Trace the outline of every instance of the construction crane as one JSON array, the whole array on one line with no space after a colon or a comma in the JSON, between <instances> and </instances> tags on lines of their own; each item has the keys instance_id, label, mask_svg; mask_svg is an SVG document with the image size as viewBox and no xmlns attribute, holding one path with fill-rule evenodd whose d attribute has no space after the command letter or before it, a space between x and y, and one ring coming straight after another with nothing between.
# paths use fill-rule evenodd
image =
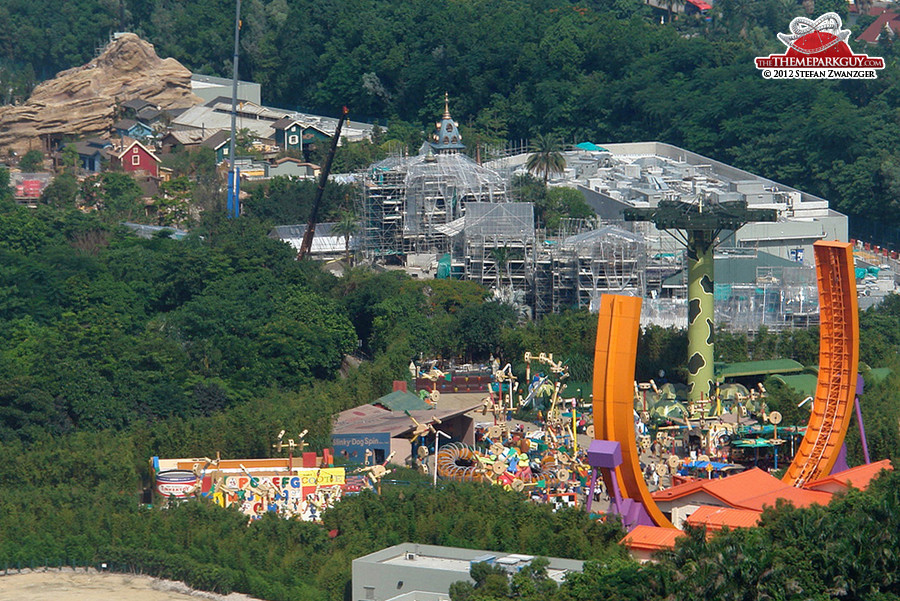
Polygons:
<instances>
[{"instance_id":1,"label":"construction crane","mask_svg":"<svg viewBox=\"0 0 900 601\"><path fill-rule=\"evenodd\" d=\"M301 244L297 257L300 261L310 252L317 222L318 211L320 206L324 191L339 141L342 128L345 121L346 121L349 110L345 105L342 110L342 114L337 124L332 140L331 147L321 171L317 191L308 223Z\"/></svg>"}]
</instances>

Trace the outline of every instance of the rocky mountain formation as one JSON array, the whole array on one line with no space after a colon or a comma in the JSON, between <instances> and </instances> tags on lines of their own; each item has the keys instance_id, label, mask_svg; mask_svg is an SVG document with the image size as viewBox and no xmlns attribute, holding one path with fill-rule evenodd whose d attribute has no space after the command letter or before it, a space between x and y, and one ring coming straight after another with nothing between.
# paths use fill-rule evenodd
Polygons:
<instances>
[{"instance_id":1,"label":"rocky mountain formation","mask_svg":"<svg viewBox=\"0 0 900 601\"><path fill-rule=\"evenodd\" d=\"M39 84L24 104L13 106L0 106L0 155L12 150L22 153L32 148L43 149L47 140L64 136L72 138L108 132L117 117L116 110L117 105L134 98L140 98L166 109L191 106L202 101L191 92L191 72L173 58L160 59L152 45L134 34L126 33L120 35L108 45L100 56L83 66L60 72L52 79Z\"/></svg>"}]
</instances>

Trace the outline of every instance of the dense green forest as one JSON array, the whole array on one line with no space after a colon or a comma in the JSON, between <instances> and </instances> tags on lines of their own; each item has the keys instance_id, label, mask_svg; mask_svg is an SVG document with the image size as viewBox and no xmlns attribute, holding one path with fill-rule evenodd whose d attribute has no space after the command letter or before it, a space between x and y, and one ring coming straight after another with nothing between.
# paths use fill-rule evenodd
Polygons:
<instances>
[{"instance_id":1,"label":"dense green forest","mask_svg":"<svg viewBox=\"0 0 900 601\"><path fill-rule=\"evenodd\" d=\"M321 271L316 263L298 262L289 246L267 237L268 226L252 217L232 221L211 219L180 242L163 235L147 241L109 224L102 215L46 206L33 210L5 201L0 205L0 248L3 276L0 328L7 341L0 354L3 383L0 411L0 566L109 562L118 569L137 569L215 591L241 590L269 599L344 599L351 558L404 540L528 551L536 554L620 558L618 525L592 522L580 512L556 514L494 487L387 487L383 497L365 494L340 504L321 526L267 519L248 529L241 515L199 503L164 511L141 507L141 490L149 485L150 456L268 456L274 435L281 429L310 429L309 441L318 449L328 444L332 414L387 393L392 379L408 377L409 358L458 349L482 360L491 352L520 355L532 335L542 339L541 325L517 330L511 309L485 300L487 290L469 282L412 280L402 273L355 270L340 280ZM588 353L589 316L575 314L547 320L550 348L573 345ZM344 353L370 358L359 368L341 368ZM495 508L486 520L484 507Z\"/></svg>"},{"instance_id":2,"label":"dense green forest","mask_svg":"<svg viewBox=\"0 0 900 601\"><path fill-rule=\"evenodd\" d=\"M243 3L241 77L261 82L266 103L330 114L347 104L357 118L379 119L402 132L412 146L440 110L443 92L450 91L451 108L470 146L498 144L550 132L567 141L611 142L654 139L673 143L830 199L833 207L863 221L900 225L900 164L895 142L900 132L895 108L898 104L897 54L891 42L858 50L884 55L888 66L872 81L766 81L757 73L752 58L784 48L775 36L804 7L790 0L718 0L710 21L683 16L665 27L639 0L592 0L575 4L566 0L376 1L249 0ZM197 0L188 4L169 0L48 0L40 3L0 0L0 97L23 99L35 82L88 60L110 31L123 26L148 38L162 56L173 56L195 72L231 74L233 1ZM816 14L835 8L846 15L846 2L819 0L813 5Z\"/></svg>"}]
</instances>

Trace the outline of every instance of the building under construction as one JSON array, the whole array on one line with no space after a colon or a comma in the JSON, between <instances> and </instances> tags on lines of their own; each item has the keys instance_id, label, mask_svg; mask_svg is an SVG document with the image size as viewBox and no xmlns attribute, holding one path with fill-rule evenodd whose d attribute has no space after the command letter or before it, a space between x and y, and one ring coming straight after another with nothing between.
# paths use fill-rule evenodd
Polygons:
<instances>
[{"instance_id":1,"label":"building under construction","mask_svg":"<svg viewBox=\"0 0 900 601\"><path fill-rule=\"evenodd\" d=\"M460 151L464 149L457 125L451 118L445 97L445 108L442 120L437 123L431 140L422 145L418 155L390 157L371 166L364 175L359 211L362 221L361 251L369 260L384 260L392 256L427 253L444 253L450 250L452 237L461 231L465 206L471 203L502 203L508 201L506 181L495 172L481 166Z\"/></svg>"},{"instance_id":2,"label":"building under construction","mask_svg":"<svg viewBox=\"0 0 900 601\"><path fill-rule=\"evenodd\" d=\"M482 203L467 204L462 231L462 252L457 261L464 269L465 278L498 290L505 287L524 293L530 293L533 276L532 266L535 249L534 207L532 203Z\"/></svg>"},{"instance_id":3,"label":"building under construction","mask_svg":"<svg viewBox=\"0 0 900 601\"><path fill-rule=\"evenodd\" d=\"M673 237L648 223L623 223L625 209L656 208L660 202L682 199L715 202L746 202L748 207L776 210L778 222L747 225L721 235L722 250L735 259L720 262L714 296L721 323L740 330L762 322L772 328L806 326L815 307L814 281L810 280L813 241L824 239L846 239L846 217L829 209L827 201L673 146L657 143L613 144L602 147L586 143L564 153L567 168L550 184L577 188L597 215L589 221L565 220L561 231L551 237L534 226L535 206L512 201L509 181L527 171L527 152L495 159L486 168L465 155L457 124L451 119L445 98L444 115L417 156L394 156L371 166L364 175L359 211L362 223L357 249L369 261L402 265L417 277L452 277L472 280L494 290L495 296L537 316L572 308L596 309L603 292L645 297L646 318L652 323L680 325L686 312L686 279L678 275L687 265L685 254ZM728 271L731 264L740 267L731 278Z\"/></svg>"},{"instance_id":4,"label":"building under construction","mask_svg":"<svg viewBox=\"0 0 900 601\"><path fill-rule=\"evenodd\" d=\"M556 312L565 308L587 308L593 311L599 310L600 294L611 293L638 296L643 296L645 291L644 275L647 254L644 239L639 235L612 225L607 225L599 228L568 236L549 246L552 282L551 305L548 311L543 307L541 312ZM538 297L546 300L546 293L542 292Z\"/></svg>"}]
</instances>

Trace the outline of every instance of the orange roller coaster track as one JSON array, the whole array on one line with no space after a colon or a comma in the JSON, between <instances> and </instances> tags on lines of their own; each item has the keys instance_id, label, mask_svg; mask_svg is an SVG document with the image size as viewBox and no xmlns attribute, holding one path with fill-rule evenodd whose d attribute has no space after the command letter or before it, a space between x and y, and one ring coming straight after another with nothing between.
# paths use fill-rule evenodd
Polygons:
<instances>
[{"instance_id":1,"label":"orange roller coaster track","mask_svg":"<svg viewBox=\"0 0 900 601\"><path fill-rule=\"evenodd\" d=\"M820 332L819 370L814 404L807 431L791 464L782 481L798 486L829 474L833 468L848 428L856 390L859 350L859 323L852 246L846 243L819 241L814 246L819 296Z\"/></svg>"},{"instance_id":2,"label":"orange roller coaster track","mask_svg":"<svg viewBox=\"0 0 900 601\"><path fill-rule=\"evenodd\" d=\"M805 436L795 457L783 480L797 486L829 474L835 463L847 430L856 386L858 363L858 313L852 247L846 243L821 241L814 244L820 304L820 366L813 410ZM673 527L652 499L642 475L635 438L632 397L641 304L641 298L610 295L602 295L599 315L594 367L593 406L596 439L616 441L621 445L622 462L614 471L623 496L641 503L656 526ZM604 481L610 482L610 473L603 473Z\"/></svg>"},{"instance_id":3,"label":"orange roller coaster track","mask_svg":"<svg viewBox=\"0 0 900 601\"><path fill-rule=\"evenodd\" d=\"M674 527L652 500L640 467L633 420L633 385L642 300L638 297L632 297L604 294L601 298L594 363L593 409L596 439L620 442L622 457L622 462L615 470L617 480L620 484L622 496L641 503L656 526ZM603 473L604 480L609 488L610 474Z\"/></svg>"}]
</instances>

